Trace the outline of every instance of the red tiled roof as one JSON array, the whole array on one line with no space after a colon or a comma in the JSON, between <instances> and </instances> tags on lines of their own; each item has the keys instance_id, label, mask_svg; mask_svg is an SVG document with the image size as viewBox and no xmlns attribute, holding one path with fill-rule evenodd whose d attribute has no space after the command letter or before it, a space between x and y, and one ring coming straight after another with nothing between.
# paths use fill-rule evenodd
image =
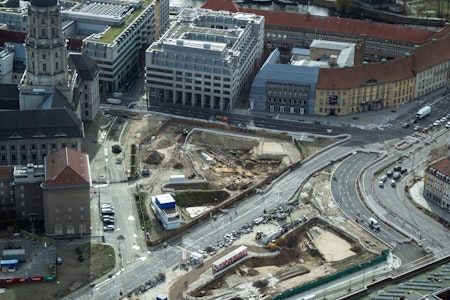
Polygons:
<instances>
[{"instance_id":1,"label":"red tiled roof","mask_svg":"<svg viewBox=\"0 0 450 300\"><path fill-rule=\"evenodd\" d=\"M429 167L434 169L447 176L450 176L450 156L447 156L440 159L435 161L436 162L431 163Z\"/></svg>"},{"instance_id":2,"label":"red tiled roof","mask_svg":"<svg viewBox=\"0 0 450 300\"><path fill-rule=\"evenodd\" d=\"M264 16L266 25L272 25L299 28L304 28L313 29L331 32L344 33L355 35L376 37L381 38L418 44L423 44L430 40L437 33L433 31L399 25L394 25L370 21L333 17L317 16L288 12L263 10L247 8L241 8L230 0L208 0L202 7L218 11L225 10L232 12L240 11L254 14Z\"/></svg>"},{"instance_id":3,"label":"red tiled roof","mask_svg":"<svg viewBox=\"0 0 450 300\"><path fill-rule=\"evenodd\" d=\"M79 52L81 51L82 43L82 39L72 38L68 38L67 46L67 50L77 51Z\"/></svg>"},{"instance_id":4,"label":"red tiled roof","mask_svg":"<svg viewBox=\"0 0 450 300\"><path fill-rule=\"evenodd\" d=\"M317 87L319 89L339 89L356 88L364 84L372 81L389 82L394 82L405 79L414 77L412 70L413 57L412 56L389 60L385 63L380 62L367 65L358 65L347 68L320 68L319 73Z\"/></svg>"},{"instance_id":5,"label":"red tiled roof","mask_svg":"<svg viewBox=\"0 0 450 300\"><path fill-rule=\"evenodd\" d=\"M23 32L8 30L0 30L0 46L4 46L5 42L7 42L21 44L25 43L25 39L27 35L27 32Z\"/></svg>"},{"instance_id":6,"label":"red tiled roof","mask_svg":"<svg viewBox=\"0 0 450 300\"><path fill-rule=\"evenodd\" d=\"M436 40L426 44L422 45L414 51L415 60L414 63L414 71L417 73L448 61L450 61L450 35L447 35L442 38Z\"/></svg>"},{"instance_id":7,"label":"red tiled roof","mask_svg":"<svg viewBox=\"0 0 450 300\"><path fill-rule=\"evenodd\" d=\"M0 166L0 179L3 180L13 180L14 178L14 166Z\"/></svg>"},{"instance_id":8,"label":"red tiled roof","mask_svg":"<svg viewBox=\"0 0 450 300\"><path fill-rule=\"evenodd\" d=\"M242 11L242 8L236 4L231 0L209 0L199 8L210 9L214 11L218 11L222 10L227 11L234 13L237 12Z\"/></svg>"},{"instance_id":9,"label":"red tiled roof","mask_svg":"<svg viewBox=\"0 0 450 300\"><path fill-rule=\"evenodd\" d=\"M74 186L85 186L90 184L90 179L89 164L87 155L68 148L64 148L49 155L46 159L46 180L43 184L43 187Z\"/></svg>"},{"instance_id":10,"label":"red tiled roof","mask_svg":"<svg viewBox=\"0 0 450 300\"><path fill-rule=\"evenodd\" d=\"M330 32L345 33L358 36L367 36L407 42L418 44L424 43L432 37L435 33L434 31L389 24L377 22L335 17L317 16L287 12L250 9L244 8L243 11L265 16L265 25L273 25L300 28L305 28Z\"/></svg>"}]
</instances>

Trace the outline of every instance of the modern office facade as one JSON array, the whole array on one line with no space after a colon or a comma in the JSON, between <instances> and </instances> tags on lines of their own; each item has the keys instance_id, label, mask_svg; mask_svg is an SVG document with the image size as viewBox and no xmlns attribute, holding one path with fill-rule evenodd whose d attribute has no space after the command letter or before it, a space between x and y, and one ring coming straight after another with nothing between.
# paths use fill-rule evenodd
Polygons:
<instances>
[{"instance_id":1,"label":"modern office facade","mask_svg":"<svg viewBox=\"0 0 450 300\"><path fill-rule=\"evenodd\" d=\"M83 28L84 32L91 34L83 40L82 51L96 61L100 70L100 76L99 80L101 93L111 93L120 90L132 76L136 74L139 68L144 66L143 48L155 41L169 26L169 0L145 0L130 2L125 5L119 3L103 2L99 1L74 7L71 11L65 12L65 18L75 20L78 28ZM94 28L96 32L88 32Z\"/></svg>"},{"instance_id":2,"label":"modern office facade","mask_svg":"<svg viewBox=\"0 0 450 300\"><path fill-rule=\"evenodd\" d=\"M258 73L253 81L250 93L250 109L256 111L264 111L297 114L313 114L315 110L316 89L319 70L319 66L299 66L288 64L279 64L280 52L275 48Z\"/></svg>"},{"instance_id":3,"label":"modern office facade","mask_svg":"<svg viewBox=\"0 0 450 300\"><path fill-rule=\"evenodd\" d=\"M397 106L428 94L449 84L450 80L450 52L446 50L450 45L450 25L437 31L366 21L328 17L322 17L284 12L243 8L235 4L226 1L208 1L202 7L219 11L226 10L233 12L248 12L264 16L265 20L265 42L269 48L280 49L281 61L290 60L290 51L295 47L310 47L314 40L328 40L355 44L355 65L319 68L315 104L311 104L308 110L285 109L286 105L275 106L265 102L270 94L280 95L282 103L287 94L279 90L279 86L274 85L272 92L268 84L263 92L261 77L266 82L277 81L280 75L275 72L271 78L266 65L255 78L250 97L251 109L271 111L299 114L304 113L322 115L343 115ZM292 69L291 77L296 78L296 70ZM275 66L281 69L288 66ZM289 102L293 99L285 98Z\"/></svg>"},{"instance_id":4,"label":"modern office facade","mask_svg":"<svg viewBox=\"0 0 450 300\"><path fill-rule=\"evenodd\" d=\"M195 108L203 108L226 111L233 109L233 104L242 96L243 88L250 85L251 75L261 60L263 48L264 26L264 18L253 14L221 12L202 9L184 9L178 16L177 20L161 38L146 50L146 79L147 95L150 105L157 105L164 104L185 106Z\"/></svg>"},{"instance_id":5,"label":"modern office facade","mask_svg":"<svg viewBox=\"0 0 450 300\"><path fill-rule=\"evenodd\" d=\"M426 200L430 201L435 204L447 213L450 213L450 156L446 156L435 161L430 164L425 171L424 176L424 184L423 195Z\"/></svg>"}]
</instances>

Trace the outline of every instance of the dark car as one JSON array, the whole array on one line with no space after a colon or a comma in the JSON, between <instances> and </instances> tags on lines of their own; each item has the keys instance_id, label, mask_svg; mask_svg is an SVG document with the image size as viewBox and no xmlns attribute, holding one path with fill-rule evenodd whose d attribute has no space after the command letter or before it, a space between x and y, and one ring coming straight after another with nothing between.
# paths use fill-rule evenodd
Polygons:
<instances>
[{"instance_id":1,"label":"dark car","mask_svg":"<svg viewBox=\"0 0 450 300\"><path fill-rule=\"evenodd\" d=\"M406 122L402 124L402 128L408 128L410 124Z\"/></svg>"},{"instance_id":2,"label":"dark car","mask_svg":"<svg viewBox=\"0 0 450 300\"><path fill-rule=\"evenodd\" d=\"M396 165L396 167L395 165L393 169L395 173L395 171L400 171L401 170L401 166L400 165Z\"/></svg>"},{"instance_id":3,"label":"dark car","mask_svg":"<svg viewBox=\"0 0 450 300\"><path fill-rule=\"evenodd\" d=\"M83 251L82 251L81 247L76 247L76 253L78 254L82 254Z\"/></svg>"},{"instance_id":4,"label":"dark car","mask_svg":"<svg viewBox=\"0 0 450 300\"><path fill-rule=\"evenodd\" d=\"M386 177L392 177L393 173L393 171L387 171L386 175L388 176Z\"/></svg>"},{"instance_id":5,"label":"dark car","mask_svg":"<svg viewBox=\"0 0 450 300\"><path fill-rule=\"evenodd\" d=\"M84 262L84 257L81 255L80 254L78 258L79 262Z\"/></svg>"},{"instance_id":6,"label":"dark car","mask_svg":"<svg viewBox=\"0 0 450 300\"><path fill-rule=\"evenodd\" d=\"M401 168L401 170L399 171L402 175L403 174L407 172L407 168Z\"/></svg>"}]
</instances>

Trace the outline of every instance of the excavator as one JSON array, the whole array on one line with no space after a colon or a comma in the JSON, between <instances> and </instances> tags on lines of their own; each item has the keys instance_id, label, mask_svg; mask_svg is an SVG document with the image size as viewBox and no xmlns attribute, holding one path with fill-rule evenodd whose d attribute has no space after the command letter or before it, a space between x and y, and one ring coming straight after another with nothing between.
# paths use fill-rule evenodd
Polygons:
<instances>
[{"instance_id":1,"label":"excavator","mask_svg":"<svg viewBox=\"0 0 450 300\"><path fill-rule=\"evenodd\" d=\"M268 244L267 244L266 248L273 251L280 249L280 243L284 241L285 241L285 237L281 237L277 238L277 239L273 241Z\"/></svg>"}]
</instances>

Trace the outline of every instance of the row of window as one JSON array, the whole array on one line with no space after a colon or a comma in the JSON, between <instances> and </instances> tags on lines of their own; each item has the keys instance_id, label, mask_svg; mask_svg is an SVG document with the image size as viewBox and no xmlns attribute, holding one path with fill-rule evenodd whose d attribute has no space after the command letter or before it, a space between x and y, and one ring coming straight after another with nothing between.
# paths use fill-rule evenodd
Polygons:
<instances>
[{"instance_id":1,"label":"row of window","mask_svg":"<svg viewBox=\"0 0 450 300\"><path fill-rule=\"evenodd\" d=\"M67 210L67 212L71 213L73 210L71 207L68 207ZM61 211L61 209L60 208L56 208L55 211L56 213L60 213ZM82 213L85 209L82 205L79 209Z\"/></svg>"},{"instance_id":2,"label":"row of window","mask_svg":"<svg viewBox=\"0 0 450 300\"><path fill-rule=\"evenodd\" d=\"M20 149L21 151L25 151L29 149L32 150L37 150L38 145L34 143L32 144L21 144L20 146L13 144L9 146L9 150L12 152L17 150ZM0 152L5 152L8 148L6 145L0 145ZM40 150L46 150L48 144L44 143L40 144ZM55 143L51 143L50 146L52 151L56 150L57 148L57 144ZM62 143L61 145L62 149L66 147L66 143ZM76 143L71 143L72 148L76 148Z\"/></svg>"},{"instance_id":3,"label":"row of window","mask_svg":"<svg viewBox=\"0 0 450 300\"><path fill-rule=\"evenodd\" d=\"M61 220L60 216L56 216L55 218L55 222L60 222ZM86 218L84 218L84 214L81 214L79 217L80 221L82 221ZM73 220L72 216L70 215L68 216L67 217L67 221L69 221L69 222Z\"/></svg>"},{"instance_id":4,"label":"row of window","mask_svg":"<svg viewBox=\"0 0 450 300\"><path fill-rule=\"evenodd\" d=\"M291 107L281 106L269 105L269 107L268 107L270 112L280 112L285 113L285 112L289 113L293 113L306 114L307 112L306 108L302 107L298 107L290 106Z\"/></svg>"}]
</instances>

